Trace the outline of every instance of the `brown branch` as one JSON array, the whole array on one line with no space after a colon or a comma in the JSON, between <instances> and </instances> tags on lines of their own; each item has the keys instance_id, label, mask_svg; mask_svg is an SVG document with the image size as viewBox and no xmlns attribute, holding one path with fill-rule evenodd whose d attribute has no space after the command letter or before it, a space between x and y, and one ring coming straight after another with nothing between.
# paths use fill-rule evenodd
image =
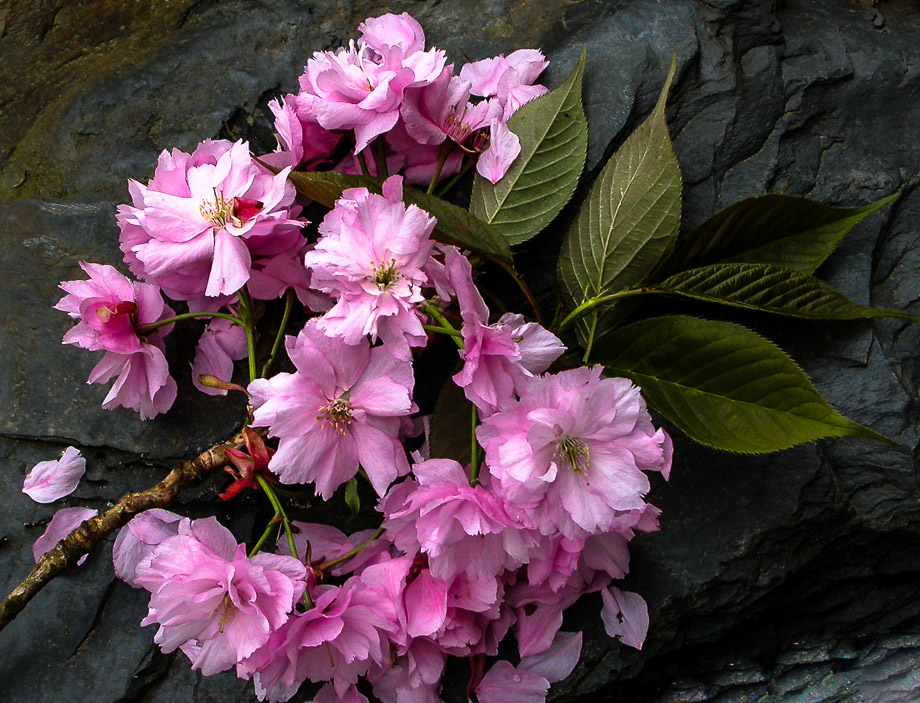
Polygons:
<instances>
[{"instance_id":1,"label":"brown branch","mask_svg":"<svg viewBox=\"0 0 920 703\"><path fill-rule=\"evenodd\" d=\"M37 593L54 578L64 571L75 566L78 560L112 532L123 526L135 515L149 509L167 507L181 491L198 483L225 464L225 450L243 446L243 439L238 435L227 441L212 447L193 459L180 463L157 485L143 492L126 494L107 512L83 522L53 549L42 556L29 574L9 595L0 605L0 631L14 619Z\"/></svg>"}]
</instances>

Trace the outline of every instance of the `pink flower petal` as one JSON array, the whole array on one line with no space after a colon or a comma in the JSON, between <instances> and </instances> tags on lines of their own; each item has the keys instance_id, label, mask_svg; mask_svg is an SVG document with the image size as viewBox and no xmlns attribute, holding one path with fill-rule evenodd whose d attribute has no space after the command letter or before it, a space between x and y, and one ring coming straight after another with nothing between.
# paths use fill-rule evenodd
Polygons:
<instances>
[{"instance_id":1,"label":"pink flower petal","mask_svg":"<svg viewBox=\"0 0 920 703\"><path fill-rule=\"evenodd\" d=\"M61 458L57 460L40 462L34 466L26 476L22 491L36 502L41 503L50 503L73 492L84 474L85 470L85 460L77 449L71 446L66 448Z\"/></svg>"},{"instance_id":2,"label":"pink flower petal","mask_svg":"<svg viewBox=\"0 0 920 703\"><path fill-rule=\"evenodd\" d=\"M543 677L535 673L518 669L506 661L502 660L495 663L486 674L476 689L477 700L481 703L544 703L549 687L549 682Z\"/></svg>"},{"instance_id":3,"label":"pink flower petal","mask_svg":"<svg viewBox=\"0 0 920 703\"><path fill-rule=\"evenodd\" d=\"M43 535L37 539L32 548L33 557L37 564L41 556L55 548L58 543L66 537L83 522L99 514L97 510L84 508L65 508L56 512ZM79 559L78 564L82 564L88 555L84 555Z\"/></svg>"},{"instance_id":4,"label":"pink flower petal","mask_svg":"<svg viewBox=\"0 0 920 703\"><path fill-rule=\"evenodd\" d=\"M646 602L639 594L628 592L624 592L614 586L602 591L603 605L601 614L607 634L620 639L622 643L640 650L649 628L649 616Z\"/></svg>"},{"instance_id":5,"label":"pink flower petal","mask_svg":"<svg viewBox=\"0 0 920 703\"><path fill-rule=\"evenodd\" d=\"M559 631L556 636L550 648L542 653L522 658L518 669L542 676L551 683L562 681L571 674L580 658L583 638L581 632L573 633Z\"/></svg>"}]
</instances>

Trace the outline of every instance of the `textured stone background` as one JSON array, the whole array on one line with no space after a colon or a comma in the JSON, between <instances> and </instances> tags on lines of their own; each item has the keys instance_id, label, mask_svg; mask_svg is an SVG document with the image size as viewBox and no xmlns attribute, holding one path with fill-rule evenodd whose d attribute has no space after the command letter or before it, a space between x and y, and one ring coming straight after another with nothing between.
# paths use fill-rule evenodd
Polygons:
<instances>
[{"instance_id":1,"label":"textured stone background","mask_svg":"<svg viewBox=\"0 0 920 703\"><path fill-rule=\"evenodd\" d=\"M152 485L173 458L189 455L232 431L239 409L193 393L167 416L142 425L130 411L103 412L98 405L106 390L83 385L94 359L57 343L68 322L49 308L59 297L55 282L75 277L80 258L118 264L114 206L127 198L126 178L148 178L161 148L190 148L204 137L248 137L257 151L273 145L265 103L292 89L309 53L341 44L364 16L409 10L424 24L429 39L460 61L537 45L554 61L546 81L556 84L587 46L586 104L590 125L589 167L594 169L651 108L672 53L680 63L668 115L685 179L685 223L690 226L738 198L781 189L854 206L902 189L901 201L857 228L822 273L858 302L917 311L920 292L920 139L920 5L914 0L891 0L876 10L849 0L442 0L438 2L196 0L7 0L0 11L0 318L4 351L0 377L0 589L6 594L31 566L30 546L59 505L38 507L18 491L27 468L76 442L88 456L88 475L68 504L103 508L127 490ZM553 689L557 700L627 700L635 703L777 701L920 701L920 508L916 470L920 330L893 321L818 324L752 319L799 358L822 391L846 414L896 439L892 448L851 441L824 442L758 460L713 454L678 440L672 481L655 487L652 500L664 510L661 533L636 540L628 588L645 594L652 609L652 627L642 653L618 647L598 627L599 600L587 599L568 615L567 627L586 627L584 659L572 677ZM112 579L109 542L81 568L52 583L0 637L0 700L9 703L75 701L232 703L255 700L250 685L227 674L202 680L180 658L161 655L139 623L146 610L143 595ZM193 515L211 512L225 480L214 479L182 500L181 510ZM224 519L245 537L263 509L252 500ZM180 340L171 351L180 369L191 352Z\"/></svg>"}]
</instances>

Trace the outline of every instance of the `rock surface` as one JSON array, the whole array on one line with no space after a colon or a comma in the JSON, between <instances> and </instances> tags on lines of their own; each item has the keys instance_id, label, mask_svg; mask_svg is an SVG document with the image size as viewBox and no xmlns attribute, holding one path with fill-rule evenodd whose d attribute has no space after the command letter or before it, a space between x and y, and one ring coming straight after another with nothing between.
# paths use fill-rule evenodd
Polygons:
<instances>
[{"instance_id":1,"label":"rock surface","mask_svg":"<svg viewBox=\"0 0 920 703\"><path fill-rule=\"evenodd\" d=\"M308 54L347 41L360 19L387 11L410 11L423 23L429 40L457 57L479 58L537 45L553 60L549 84L566 75L583 45L589 50L585 100L590 125L589 166L593 172L652 107L672 53L680 65L668 117L685 180L685 225L691 226L736 199L780 189L850 206L902 190L900 201L855 229L821 274L857 302L918 312L920 292L920 144L915 131L920 108L920 16L911 0L891 0L875 11L849 0L572 0L563 4L530 0L462 0L337 3L287 0L160 0L143 3L14 0L0 10L0 313L6 352L0 374L0 496L0 590L6 594L30 569L32 544L57 506L37 506L19 492L25 470L73 442L86 448L88 475L68 504L103 508L127 491L154 484L171 458L188 455L230 433L239 410L198 394L165 417L142 425L130 411L101 411L102 388L83 385L93 359L57 343L68 322L50 307L59 297L55 282L76 277L81 258L119 264L113 208L127 197L125 179L148 178L161 148L189 148L206 137L248 137L257 149L273 146L266 101L292 89ZM551 693L555 700L628 700L640 703L767 701L920 701L920 508L917 473L920 329L897 322L803 324L763 320L762 327L798 358L825 395L845 414L894 438L894 448L852 441L824 442L756 460L715 454L678 440L672 480L655 486L651 499L664 510L661 533L635 540L628 588L646 595L653 625L642 653L612 643L599 625L599 600L587 599L567 613L567 629L586 628L586 646L579 669ZM79 569L53 582L0 637L0 699L7 703L64 701L232 703L255 700L251 686L229 674L201 679L181 658L162 655L138 623L146 611L143 595L112 579L110 542ZM225 480L214 479L181 499L187 514L212 512ZM250 510L217 511L242 536L260 519L254 500ZM177 365L187 363L188 349L176 348Z\"/></svg>"}]
</instances>

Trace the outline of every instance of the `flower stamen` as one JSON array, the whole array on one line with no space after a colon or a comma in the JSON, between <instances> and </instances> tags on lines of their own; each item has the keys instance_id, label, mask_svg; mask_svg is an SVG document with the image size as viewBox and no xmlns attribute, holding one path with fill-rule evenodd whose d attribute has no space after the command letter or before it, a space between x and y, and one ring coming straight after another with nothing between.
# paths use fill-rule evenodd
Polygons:
<instances>
[{"instance_id":1,"label":"flower stamen","mask_svg":"<svg viewBox=\"0 0 920 703\"><path fill-rule=\"evenodd\" d=\"M322 427L331 426L334 431L342 435L346 434L345 427L351 424L353 419L350 402L343 398L336 398L327 405L320 408L316 420Z\"/></svg>"},{"instance_id":2,"label":"flower stamen","mask_svg":"<svg viewBox=\"0 0 920 703\"><path fill-rule=\"evenodd\" d=\"M579 439L566 436L556 445L556 456L566 461L571 467L575 473L582 473L588 469L590 460L590 450L586 443Z\"/></svg>"}]
</instances>

